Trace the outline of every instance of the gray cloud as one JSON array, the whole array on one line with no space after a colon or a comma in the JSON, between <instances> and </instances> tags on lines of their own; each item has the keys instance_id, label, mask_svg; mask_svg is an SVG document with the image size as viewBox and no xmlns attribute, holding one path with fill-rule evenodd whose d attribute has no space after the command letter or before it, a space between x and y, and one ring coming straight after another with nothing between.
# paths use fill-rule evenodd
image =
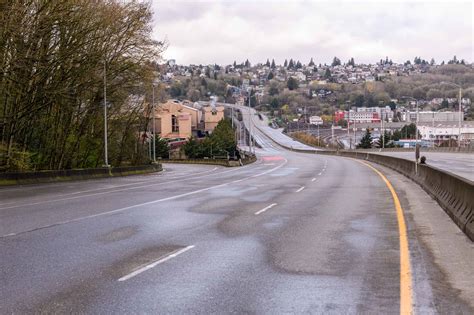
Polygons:
<instances>
[{"instance_id":1,"label":"gray cloud","mask_svg":"<svg viewBox=\"0 0 474 315\"><path fill-rule=\"evenodd\" d=\"M387 2L335 1L331 2L299 1L163 1L153 1L155 16L154 36L158 39L168 38L170 44L164 58L173 58L182 64L194 63L199 64L241 62L248 58L253 63L262 62L269 58L273 58L281 64L285 58L292 58L307 62L312 56L317 63L330 62L335 55L344 60L354 57L357 62L374 62L386 56L400 62L419 56L427 59L433 57L438 61L447 60L453 56L473 61L473 6L471 2L454 1L446 2Z\"/></svg>"}]
</instances>

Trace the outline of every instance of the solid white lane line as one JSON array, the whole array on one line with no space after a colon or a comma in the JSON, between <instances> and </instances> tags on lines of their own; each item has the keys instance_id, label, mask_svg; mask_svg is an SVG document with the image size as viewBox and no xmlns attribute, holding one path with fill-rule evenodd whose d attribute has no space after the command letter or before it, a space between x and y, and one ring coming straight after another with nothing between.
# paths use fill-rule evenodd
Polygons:
<instances>
[{"instance_id":1,"label":"solid white lane line","mask_svg":"<svg viewBox=\"0 0 474 315\"><path fill-rule=\"evenodd\" d=\"M305 186L300 187L297 191L296 189L296 193L300 192L305 189Z\"/></svg>"},{"instance_id":2,"label":"solid white lane line","mask_svg":"<svg viewBox=\"0 0 474 315\"><path fill-rule=\"evenodd\" d=\"M256 212L255 211L255 215L258 215L268 210L277 205L277 203L274 203L270 205Z\"/></svg>"},{"instance_id":3,"label":"solid white lane line","mask_svg":"<svg viewBox=\"0 0 474 315\"><path fill-rule=\"evenodd\" d=\"M147 202L133 205L117 209L99 213L87 216L59 222L44 226L39 227L29 230L23 231L16 233L12 233L5 235L0 236L2 238L9 236L14 236L25 233L37 230L70 223L76 222L88 219L116 213L121 212L139 207L176 199L187 196L196 194L213 189L223 187L233 183L244 181L249 179L267 174L277 170L286 165L286 164L289 161L285 159L283 163L264 172L251 176L245 177L241 179L228 182L225 183L207 187L202 189L196 190L181 194L168 197Z\"/></svg>"},{"instance_id":4,"label":"solid white lane line","mask_svg":"<svg viewBox=\"0 0 474 315\"><path fill-rule=\"evenodd\" d=\"M169 260L176 257L181 254L195 247L194 245L190 245L178 251L172 253L154 262L143 267L138 269L131 273L118 279L118 281L125 281L136 276L145 271L155 267L156 266Z\"/></svg>"},{"instance_id":5,"label":"solid white lane line","mask_svg":"<svg viewBox=\"0 0 474 315\"><path fill-rule=\"evenodd\" d=\"M313 183L316 179L317 178L312 178L311 182L312 181Z\"/></svg>"}]
</instances>

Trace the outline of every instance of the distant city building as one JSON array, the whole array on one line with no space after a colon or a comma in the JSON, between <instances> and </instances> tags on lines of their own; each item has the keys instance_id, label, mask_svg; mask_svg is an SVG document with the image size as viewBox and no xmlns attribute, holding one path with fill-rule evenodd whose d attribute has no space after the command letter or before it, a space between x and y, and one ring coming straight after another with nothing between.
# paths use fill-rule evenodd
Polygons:
<instances>
[{"instance_id":1,"label":"distant city building","mask_svg":"<svg viewBox=\"0 0 474 315\"><path fill-rule=\"evenodd\" d=\"M319 116L310 116L309 120L310 124L317 125L323 125L323 119Z\"/></svg>"},{"instance_id":2,"label":"distant city building","mask_svg":"<svg viewBox=\"0 0 474 315\"><path fill-rule=\"evenodd\" d=\"M422 111L418 113L418 122L422 123L425 122L458 122L459 120L464 121L464 113L448 111L439 112L429 111ZM408 122L416 122L417 115L416 111L409 111L406 120Z\"/></svg>"},{"instance_id":3,"label":"distant city building","mask_svg":"<svg viewBox=\"0 0 474 315\"><path fill-rule=\"evenodd\" d=\"M462 125L461 129L459 129L459 125L455 124L439 124L435 126L423 125L418 127L422 140L431 141L434 145L438 145L446 141L452 140L456 140L460 139L462 146L468 146L473 143L474 137L474 126L468 125Z\"/></svg>"}]
</instances>

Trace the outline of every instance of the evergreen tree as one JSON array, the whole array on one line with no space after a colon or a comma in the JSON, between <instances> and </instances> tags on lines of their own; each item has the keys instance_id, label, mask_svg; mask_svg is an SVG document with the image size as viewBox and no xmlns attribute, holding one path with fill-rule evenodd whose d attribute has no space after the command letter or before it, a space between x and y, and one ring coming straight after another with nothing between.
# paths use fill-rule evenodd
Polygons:
<instances>
[{"instance_id":1,"label":"evergreen tree","mask_svg":"<svg viewBox=\"0 0 474 315\"><path fill-rule=\"evenodd\" d=\"M271 103L270 101L270 105L273 109L277 109L279 107L279 103L277 98L272 98Z\"/></svg>"},{"instance_id":2,"label":"evergreen tree","mask_svg":"<svg viewBox=\"0 0 474 315\"><path fill-rule=\"evenodd\" d=\"M288 68L288 63L287 59L285 59L284 64L285 69L287 66Z\"/></svg>"},{"instance_id":3,"label":"evergreen tree","mask_svg":"<svg viewBox=\"0 0 474 315\"><path fill-rule=\"evenodd\" d=\"M268 58L265 65L268 67L270 67L270 62Z\"/></svg>"},{"instance_id":4,"label":"evergreen tree","mask_svg":"<svg viewBox=\"0 0 474 315\"><path fill-rule=\"evenodd\" d=\"M308 65L309 67L313 67L315 65L312 57Z\"/></svg>"},{"instance_id":5,"label":"evergreen tree","mask_svg":"<svg viewBox=\"0 0 474 315\"><path fill-rule=\"evenodd\" d=\"M335 66L341 65L341 60L339 58L335 57L334 56L333 61L331 65L334 67Z\"/></svg>"},{"instance_id":6,"label":"evergreen tree","mask_svg":"<svg viewBox=\"0 0 474 315\"><path fill-rule=\"evenodd\" d=\"M246 68L250 68L251 66L251 65L248 59L245 61L245 66Z\"/></svg>"},{"instance_id":7,"label":"evergreen tree","mask_svg":"<svg viewBox=\"0 0 474 315\"><path fill-rule=\"evenodd\" d=\"M332 78L332 75L329 68L326 68L325 75L324 73L324 78L328 80Z\"/></svg>"},{"instance_id":8,"label":"evergreen tree","mask_svg":"<svg viewBox=\"0 0 474 315\"><path fill-rule=\"evenodd\" d=\"M415 139L416 137L416 133L417 129L415 124L413 123L412 123L408 125L404 125L401 129L400 133L401 133L402 138L407 139ZM420 136L419 132L418 133Z\"/></svg>"},{"instance_id":9,"label":"evergreen tree","mask_svg":"<svg viewBox=\"0 0 474 315\"><path fill-rule=\"evenodd\" d=\"M384 148L382 147L388 148L393 147L393 143L391 141L391 134L387 131L385 130L383 135L380 135L379 139L377 141L377 147L380 148Z\"/></svg>"},{"instance_id":10,"label":"evergreen tree","mask_svg":"<svg viewBox=\"0 0 474 315\"><path fill-rule=\"evenodd\" d=\"M287 86L289 90L295 90L297 89L299 85L297 79L296 79L292 77L290 77L287 82Z\"/></svg>"},{"instance_id":11,"label":"evergreen tree","mask_svg":"<svg viewBox=\"0 0 474 315\"><path fill-rule=\"evenodd\" d=\"M169 158L169 148L168 143L166 139L160 138L157 136L155 144L156 147L155 148L156 156L158 157L165 158Z\"/></svg>"},{"instance_id":12,"label":"evergreen tree","mask_svg":"<svg viewBox=\"0 0 474 315\"><path fill-rule=\"evenodd\" d=\"M271 66L272 69L275 69L276 67L275 61L276 60L272 59Z\"/></svg>"},{"instance_id":13,"label":"evergreen tree","mask_svg":"<svg viewBox=\"0 0 474 315\"><path fill-rule=\"evenodd\" d=\"M358 145L357 143L357 148L368 149L372 147L372 138L371 133L369 128L367 128L365 133L361 140L360 141Z\"/></svg>"},{"instance_id":14,"label":"evergreen tree","mask_svg":"<svg viewBox=\"0 0 474 315\"><path fill-rule=\"evenodd\" d=\"M295 65L294 64L293 58L292 60L291 58L288 64L288 69L293 69Z\"/></svg>"},{"instance_id":15,"label":"evergreen tree","mask_svg":"<svg viewBox=\"0 0 474 315\"><path fill-rule=\"evenodd\" d=\"M273 79L274 77L274 76L273 72L270 72L267 77L268 82L269 81Z\"/></svg>"},{"instance_id":16,"label":"evergreen tree","mask_svg":"<svg viewBox=\"0 0 474 315\"><path fill-rule=\"evenodd\" d=\"M235 68L237 66L236 61L234 59L233 66Z\"/></svg>"},{"instance_id":17,"label":"evergreen tree","mask_svg":"<svg viewBox=\"0 0 474 315\"><path fill-rule=\"evenodd\" d=\"M298 60L295 66L296 69L301 69L302 67L302 65L300 61Z\"/></svg>"}]
</instances>

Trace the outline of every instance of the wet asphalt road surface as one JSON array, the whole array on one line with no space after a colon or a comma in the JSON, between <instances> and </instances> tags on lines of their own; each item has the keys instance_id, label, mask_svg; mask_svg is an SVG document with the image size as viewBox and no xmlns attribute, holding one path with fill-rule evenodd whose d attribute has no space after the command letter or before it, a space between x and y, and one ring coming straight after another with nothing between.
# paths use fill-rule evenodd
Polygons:
<instances>
[{"instance_id":1,"label":"wet asphalt road surface","mask_svg":"<svg viewBox=\"0 0 474 315\"><path fill-rule=\"evenodd\" d=\"M398 314L400 307L400 263L398 226L392 198L381 178L370 168L352 159L295 153L274 146L269 150L259 150L259 161L239 169L197 165L164 164L164 172L141 176L13 187L0 189L0 313L85 313L96 314L125 313L214 313L218 314L235 313L270 314L291 313L361 313ZM392 180L406 214L413 276L413 310L419 313L473 313L473 301L469 299L474 282L471 275L463 276L463 268L473 267L474 247L434 202L417 186L392 171L375 165ZM445 253L442 243L458 247L460 252ZM449 231L437 234L437 226L448 226ZM460 256L454 261L443 260L447 254ZM420 212L428 207L436 216Z\"/></svg>"}]
</instances>

